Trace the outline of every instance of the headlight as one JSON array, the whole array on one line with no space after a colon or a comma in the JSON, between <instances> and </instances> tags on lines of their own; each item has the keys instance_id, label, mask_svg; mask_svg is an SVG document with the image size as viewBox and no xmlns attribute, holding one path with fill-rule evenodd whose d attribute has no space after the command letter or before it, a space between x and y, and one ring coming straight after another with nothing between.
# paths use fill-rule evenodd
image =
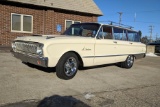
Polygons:
<instances>
[{"instance_id":1,"label":"headlight","mask_svg":"<svg viewBox=\"0 0 160 107\"><path fill-rule=\"evenodd\" d=\"M13 50L16 49L16 45L15 42L12 42L12 48Z\"/></svg>"},{"instance_id":2,"label":"headlight","mask_svg":"<svg viewBox=\"0 0 160 107\"><path fill-rule=\"evenodd\" d=\"M36 53L41 56L42 54L43 56L43 45L39 45L37 48L37 49Z\"/></svg>"}]
</instances>

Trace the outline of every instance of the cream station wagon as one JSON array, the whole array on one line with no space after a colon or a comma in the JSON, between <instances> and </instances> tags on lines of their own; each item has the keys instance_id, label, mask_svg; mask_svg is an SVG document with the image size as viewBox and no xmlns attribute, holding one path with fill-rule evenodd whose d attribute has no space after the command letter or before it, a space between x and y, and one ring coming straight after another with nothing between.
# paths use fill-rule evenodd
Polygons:
<instances>
[{"instance_id":1,"label":"cream station wagon","mask_svg":"<svg viewBox=\"0 0 160 107\"><path fill-rule=\"evenodd\" d=\"M28 36L18 37L12 42L12 54L23 62L29 63L44 67L56 67L56 74L59 78L67 80L73 78L76 74L79 67L84 67L100 65L114 63L118 63L124 68L131 68L133 65L135 59L141 58L145 57L146 50L146 46L140 42L140 37L138 32L133 30L129 28L122 27L113 25L96 23L82 23L78 24L74 24L69 27L61 36L55 35Z\"/></svg>"}]
</instances>

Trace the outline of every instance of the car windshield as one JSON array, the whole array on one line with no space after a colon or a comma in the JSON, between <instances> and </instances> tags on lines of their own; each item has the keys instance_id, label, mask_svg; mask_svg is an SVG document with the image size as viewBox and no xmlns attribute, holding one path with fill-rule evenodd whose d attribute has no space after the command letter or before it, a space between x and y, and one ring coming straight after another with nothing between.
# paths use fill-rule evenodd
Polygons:
<instances>
[{"instance_id":1,"label":"car windshield","mask_svg":"<svg viewBox=\"0 0 160 107\"><path fill-rule=\"evenodd\" d=\"M72 36L76 36L91 37L95 37L100 26L100 24L94 23L82 23L80 24L72 24L63 34L63 35Z\"/></svg>"}]
</instances>

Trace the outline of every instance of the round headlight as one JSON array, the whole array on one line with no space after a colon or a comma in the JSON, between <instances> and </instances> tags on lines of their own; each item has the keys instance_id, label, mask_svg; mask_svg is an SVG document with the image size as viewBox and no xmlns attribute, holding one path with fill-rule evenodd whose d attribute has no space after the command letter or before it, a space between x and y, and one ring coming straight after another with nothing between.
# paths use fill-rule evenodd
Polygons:
<instances>
[{"instance_id":1,"label":"round headlight","mask_svg":"<svg viewBox=\"0 0 160 107\"><path fill-rule=\"evenodd\" d=\"M12 45L12 49L16 49L16 45L13 41Z\"/></svg>"},{"instance_id":2,"label":"round headlight","mask_svg":"<svg viewBox=\"0 0 160 107\"><path fill-rule=\"evenodd\" d=\"M42 50L43 46L38 46L37 49L36 53L39 55L43 55L43 48Z\"/></svg>"}]
</instances>

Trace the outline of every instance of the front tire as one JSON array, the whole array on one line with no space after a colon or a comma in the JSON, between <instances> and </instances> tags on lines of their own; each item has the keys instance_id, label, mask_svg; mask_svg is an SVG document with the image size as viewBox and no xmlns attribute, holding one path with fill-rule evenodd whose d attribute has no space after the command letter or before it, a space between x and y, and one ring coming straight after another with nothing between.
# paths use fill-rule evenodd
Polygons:
<instances>
[{"instance_id":1,"label":"front tire","mask_svg":"<svg viewBox=\"0 0 160 107\"><path fill-rule=\"evenodd\" d=\"M56 67L56 73L57 77L59 77L61 79L68 80L73 78L76 74L78 69L79 63L78 59L76 55L77 54L71 53L73 52L69 52L65 54L64 54L60 59Z\"/></svg>"},{"instance_id":2,"label":"front tire","mask_svg":"<svg viewBox=\"0 0 160 107\"><path fill-rule=\"evenodd\" d=\"M129 55L125 61L121 63L121 65L123 68L127 68L128 69L132 67L134 62L134 56L130 55Z\"/></svg>"}]
</instances>

